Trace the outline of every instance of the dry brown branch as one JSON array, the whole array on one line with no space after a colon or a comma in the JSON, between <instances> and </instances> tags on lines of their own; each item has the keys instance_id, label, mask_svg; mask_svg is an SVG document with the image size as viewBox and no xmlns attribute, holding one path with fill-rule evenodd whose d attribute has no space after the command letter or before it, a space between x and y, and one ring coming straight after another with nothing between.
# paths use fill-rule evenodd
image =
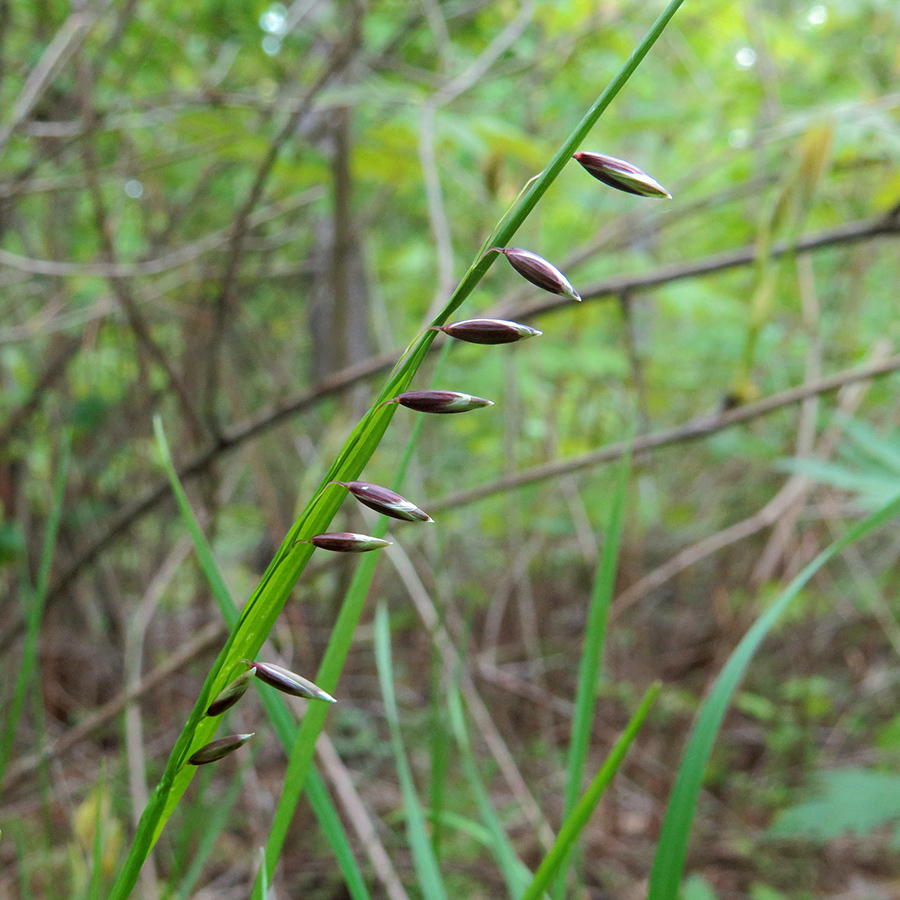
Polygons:
<instances>
[{"instance_id":1,"label":"dry brown branch","mask_svg":"<svg viewBox=\"0 0 900 900\"><path fill-rule=\"evenodd\" d=\"M185 667L198 656L212 649L222 641L227 633L225 623L216 622L205 626L193 637L180 646L162 663L156 666L142 678L139 684L128 688L100 707L74 727L64 733L61 737L46 744L39 753L19 759L8 767L3 783L4 794L17 788L31 777L40 766L66 752L107 725L131 702L145 696L167 680L171 675Z\"/></svg>"},{"instance_id":2,"label":"dry brown branch","mask_svg":"<svg viewBox=\"0 0 900 900\"><path fill-rule=\"evenodd\" d=\"M162 348L153 337L127 281L116 277L108 277L109 286L125 316L138 344L165 374L180 404L186 424L196 443L200 443L204 435L202 425L186 386L181 378L171 365ZM82 150L85 176L92 202L96 227L103 253L107 260L114 264L116 259L116 251L112 229L98 174L98 168L94 144L94 132L88 131L87 137L82 143ZM93 120L93 114L90 104L91 84L82 84L83 116L88 123Z\"/></svg>"},{"instance_id":3,"label":"dry brown branch","mask_svg":"<svg viewBox=\"0 0 900 900\"><path fill-rule=\"evenodd\" d=\"M318 759L340 800L345 812L371 863L376 876L382 884L389 900L410 900L384 846L378 837L372 818L353 782L352 777L344 765L327 734L322 731L316 741L316 751Z\"/></svg>"},{"instance_id":4,"label":"dry brown branch","mask_svg":"<svg viewBox=\"0 0 900 900\"><path fill-rule=\"evenodd\" d=\"M881 362L834 374L813 383L784 391L750 404L717 414L701 416L682 426L636 438L631 445L633 456L642 455L661 447L697 440L733 426L751 421L775 411L801 402L806 398L834 391L847 384L887 375L900 370L900 355ZM618 442L576 458L546 463L478 487L427 503L429 510L436 511L470 504L495 494L620 459L628 449L627 442Z\"/></svg>"},{"instance_id":5,"label":"dry brown branch","mask_svg":"<svg viewBox=\"0 0 900 900\"><path fill-rule=\"evenodd\" d=\"M491 41L465 70L439 88L423 105L420 119L418 149L426 191L428 214L437 251L438 275L436 293L425 319L431 319L437 314L453 287L453 247L450 226L445 207L436 156L434 119L438 109L451 102L477 84L496 61L521 35L534 16L534 2L524 2L517 16ZM439 17L439 10L435 6L432 11L437 15L428 17L434 23Z\"/></svg>"},{"instance_id":6,"label":"dry brown branch","mask_svg":"<svg viewBox=\"0 0 900 900\"><path fill-rule=\"evenodd\" d=\"M7 125L0 130L0 153L1 155L12 134L28 117L44 92L52 82L71 55L76 51L95 23L110 4L112 0L104 0L93 8L76 10L70 14L58 31L27 78L19 96L13 105L10 120Z\"/></svg>"},{"instance_id":7,"label":"dry brown branch","mask_svg":"<svg viewBox=\"0 0 900 900\"><path fill-rule=\"evenodd\" d=\"M900 357L893 357L880 363L838 373L813 384L785 391L755 403L717 415L700 417L684 426L644 436L635 440L633 452L641 455L657 448L699 439L799 402L809 396L831 392L847 384L890 374L900 369ZM498 480L490 484L432 502L427 506L434 511L465 505L506 490L620 459L627 446L620 442L575 459L546 464ZM47 602L53 602L103 550L169 494L168 482L161 482L136 502L122 509L102 533L67 565L51 586ZM201 473L220 455L270 427L274 420L266 417L222 438L219 444L179 469L179 478L187 480ZM346 385L345 373L338 373L329 383L328 391L313 391L302 408L309 408L323 396L343 390ZM19 620L0 639L0 653L21 634L22 624ZM355 367L354 383L367 378L373 361ZM290 414L284 411L278 421Z\"/></svg>"},{"instance_id":8,"label":"dry brown branch","mask_svg":"<svg viewBox=\"0 0 900 900\"><path fill-rule=\"evenodd\" d=\"M146 633L166 589L192 547L191 539L186 535L173 547L160 569L154 576L128 622L124 650L124 661L126 690L137 691L141 685ZM124 717L125 746L133 828L138 828L140 816L149 799L146 758L142 717L139 703L135 699L126 704ZM142 896L148 900L155 900L159 895L158 877L155 853L150 853L140 875Z\"/></svg>"},{"instance_id":9,"label":"dry brown branch","mask_svg":"<svg viewBox=\"0 0 900 900\"><path fill-rule=\"evenodd\" d=\"M65 371L68 364L79 348L81 343L80 338L63 338L55 348L51 343L52 356L37 380L30 394L20 406L11 411L0 432L0 451L5 448L9 441L38 409L48 390Z\"/></svg>"},{"instance_id":10,"label":"dry brown branch","mask_svg":"<svg viewBox=\"0 0 900 900\"><path fill-rule=\"evenodd\" d=\"M343 74L354 58L359 45L359 11L354 3L352 13L352 24L348 38L335 45L324 69L305 95L302 102L291 114L269 146L265 156L257 168L252 185L235 217L228 245L227 262L218 293L213 302L212 321L203 405L205 419L213 434L220 434L216 408L223 342L241 263L250 217L260 201L275 164L284 146L297 131L299 125L309 113L317 96Z\"/></svg>"},{"instance_id":11,"label":"dry brown branch","mask_svg":"<svg viewBox=\"0 0 900 900\"><path fill-rule=\"evenodd\" d=\"M765 506L754 514L684 549L641 578L618 596L610 611L610 623L618 618L629 608L649 593L659 588L681 572L707 557L726 547L743 540L774 524L779 518L802 494L805 488L799 480L791 479Z\"/></svg>"},{"instance_id":12,"label":"dry brown branch","mask_svg":"<svg viewBox=\"0 0 900 900\"><path fill-rule=\"evenodd\" d=\"M495 724L489 710L480 695L468 668L463 668L460 677L460 688L466 700L469 710L507 783L520 804L529 823L535 830L542 845L546 849L553 845L554 835L541 810L531 793L507 745ZM447 631L441 623L438 613L429 594L401 545L396 541L385 551L410 596L422 621L441 655L446 670L451 673L459 670L459 655Z\"/></svg>"},{"instance_id":13,"label":"dry brown branch","mask_svg":"<svg viewBox=\"0 0 900 900\"><path fill-rule=\"evenodd\" d=\"M786 515L795 514L788 519L792 527L810 485L809 479L801 475L793 475L770 501L753 515L687 547L644 576L616 597L610 612L610 622L614 621L633 605L649 593L659 588L680 573L703 559L772 525L781 525ZM858 383L849 387L843 392L840 408L845 415L851 415L861 403L866 384ZM815 456L825 459L832 452L837 441L838 429L832 425L826 430L818 444ZM804 451L807 440L812 440L812 431L807 437L806 431L812 428L812 419L801 417L798 450ZM885 354L876 347L875 359L883 358ZM813 368L818 368L816 359Z\"/></svg>"},{"instance_id":14,"label":"dry brown branch","mask_svg":"<svg viewBox=\"0 0 900 900\"><path fill-rule=\"evenodd\" d=\"M712 274L754 264L756 260L756 251L753 245L686 263L664 266L644 275L616 277L578 288L584 301L615 298L624 292L633 293L691 278ZM805 254L833 246L845 245L880 237L900 236L900 217L892 213L875 219L861 220L810 235L799 240L777 244L770 253L772 259L791 254ZM520 319L526 319L558 309L571 307L571 301L556 298L533 302L528 305L501 309L499 315L512 315Z\"/></svg>"},{"instance_id":15,"label":"dry brown branch","mask_svg":"<svg viewBox=\"0 0 900 900\"><path fill-rule=\"evenodd\" d=\"M153 259L134 262L94 262L82 263L29 258L0 248L0 264L30 274L59 278L88 275L121 279L158 275L192 262L211 252L225 247L229 244L235 226L233 224L212 232L199 239ZM315 188L260 209L250 216L246 228L252 229L279 216L320 199L324 193L321 188Z\"/></svg>"},{"instance_id":16,"label":"dry brown branch","mask_svg":"<svg viewBox=\"0 0 900 900\"><path fill-rule=\"evenodd\" d=\"M274 409L265 411L224 432L213 445L178 467L181 480L190 480L200 475L222 455L257 437L293 416L312 408L325 398L337 395L374 376L390 370L396 361L396 354L391 353L368 359L340 371ZM818 383L789 391L719 416L703 417L682 427L646 436L636 443L636 450L640 452L682 441L696 439L802 400L807 395L829 392L845 384L890 373L900 366L896 358L877 367L846 370ZM118 511L99 534L77 553L52 582L49 598L51 603L115 540L169 495L169 484L163 479L141 497ZM666 267L648 275L614 279L594 288L593 300L615 297L623 291L636 290L752 263L755 259L751 247L676 267ZM791 247L782 246L773 251L778 256L790 251L801 253L812 252L821 248L900 234L900 219L892 217L864 220L808 236ZM620 458L624 446L619 444L567 463L555 463L522 473L523 477L539 480ZM519 484L503 482L439 501L443 508L468 502ZM521 320L562 307L552 302L546 307L532 304L528 311L506 311ZM0 653L21 634L21 620L0 636Z\"/></svg>"}]
</instances>

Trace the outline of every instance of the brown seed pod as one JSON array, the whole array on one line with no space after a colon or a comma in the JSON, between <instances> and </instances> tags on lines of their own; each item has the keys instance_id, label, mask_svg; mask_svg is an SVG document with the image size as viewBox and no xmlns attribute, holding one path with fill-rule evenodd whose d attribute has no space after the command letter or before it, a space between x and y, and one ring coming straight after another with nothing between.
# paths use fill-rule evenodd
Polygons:
<instances>
[{"instance_id":1,"label":"brown seed pod","mask_svg":"<svg viewBox=\"0 0 900 900\"><path fill-rule=\"evenodd\" d=\"M387 403L397 403L415 411L436 414L452 414L465 412L474 409L493 405L493 401L488 400L463 393L441 390L415 390L402 393Z\"/></svg>"},{"instance_id":2,"label":"brown seed pod","mask_svg":"<svg viewBox=\"0 0 900 900\"><path fill-rule=\"evenodd\" d=\"M361 553L389 546L392 542L368 535L344 532L318 534L305 540L319 548L337 552Z\"/></svg>"},{"instance_id":3,"label":"brown seed pod","mask_svg":"<svg viewBox=\"0 0 900 900\"><path fill-rule=\"evenodd\" d=\"M253 737L255 733L231 735L214 741L202 747L189 757L188 763L195 766L212 763L237 750Z\"/></svg>"},{"instance_id":4,"label":"brown seed pod","mask_svg":"<svg viewBox=\"0 0 900 900\"><path fill-rule=\"evenodd\" d=\"M527 280L538 287L551 293L564 296L577 301L581 300L580 296L560 270L546 260L530 251L519 248L505 248L495 247L487 251L503 253L515 270Z\"/></svg>"},{"instance_id":5,"label":"brown seed pod","mask_svg":"<svg viewBox=\"0 0 900 900\"><path fill-rule=\"evenodd\" d=\"M216 716L220 715L237 703L248 689L253 676L252 670L244 673L223 689L207 709L205 715L210 716Z\"/></svg>"},{"instance_id":6,"label":"brown seed pod","mask_svg":"<svg viewBox=\"0 0 900 900\"><path fill-rule=\"evenodd\" d=\"M580 151L572 155L588 173L610 187L632 194L647 197L671 199L672 195L658 182L645 172L628 162L615 157L597 153Z\"/></svg>"},{"instance_id":7,"label":"brown seed pod","mask_svg":"<svg viewBox=\"0 0 900 900\"><path fill-rule=\"evenodd\" d=\"M436 327L442 332L455 339L477 344L488 345L495 345L515 342L540 335L540 331L525 325L505 320L484 318L476 318Z\"/></svg>"},{"instance_id":8,"label":"brown seed pod","mask_svg":"<svg viewBox=\"0 0 900 900\"><path fill-rule=\"evenodd\" d=\"M260 681L288 695L302 697L309 699L335 703L335 698L312 682L295 673L281 666L275 664L245 660Z\"/></svg>"},{"instance_id":9,"label":"brown seed pod","mask_svg":"<svg viewBox=\"0 0 900 900\"><path fill-rule=\"evenodd\" d=\"M390 489L361 481L334 483L344 487L361 503L377 512L400 520L411 521L433 522L432 518L408 500Z\"/></svg>"}]
</instances>

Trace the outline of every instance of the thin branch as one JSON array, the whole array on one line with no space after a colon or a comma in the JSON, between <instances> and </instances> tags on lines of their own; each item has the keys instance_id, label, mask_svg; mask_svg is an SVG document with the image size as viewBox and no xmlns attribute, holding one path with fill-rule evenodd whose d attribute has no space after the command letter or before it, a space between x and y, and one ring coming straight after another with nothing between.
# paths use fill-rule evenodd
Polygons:
<instances>
[{"instance_id":1,"label":"thin branch","mask_svg":"<svg viewBox=\"0 0 900 900\"><path fill-rule=\"evenodd\" d=\"M429 219L437 250L438 266L438 283L434 299L426 317L430 320L437 314L454 284L453 268L454 256L451 231L445 207L435 151L435 118L437 110L473 87L521 35L534 16L534 1L530 0L522 5L518 15L488 44L467 69L445 84L424 104L420 120L418 148L425 184ZM426 4L426 10L432 12L431 4Z\"/></svg>"},{"instance_id":2,"label":"thin branch","mask_svg":"<svg viewBox=\"0 0 900 900\"><path fill-rule=\"evenodd\" d=\"M518 14L491 42L478 56L469 67L439 90L434 99L434 106L445 105L478 83L491 67L518 39L533 17L535 9L534 0L527 0L522 6Z\"/></svg>"},{"instance_id":3,"label":"thin branch","mask_svg":"<svg viewBox=\"0 0 900 900\"><path fill-rule=\"evenodd\" d=\"M316 740L316 751L319 761L339 798L346 814L371 863L373 871L383 886L389 900L410 900L384 846L379 838L370 814L354 783L353 777L341 760L328 734L323 731Z\"/></svg>"},{"instance_id":4,"label":"thin branch","mask_svg":"<svg viewBox=\"0 0 900 900\"><path fill-rule=\"evenodd\" d=\"M233 427L223 434L218 446L197 457L179 470L180 477L193 477L213 461L215 457L259 435L290 417L311 408L322 400L340 393L391 368L397 362L397 354L393 352L362 361L335 373L308 390L286 401L278 407L258 414L248 421ZM734 260L727 268L753 264L754 260L752 247L696 261L690 265L661 269L643 276L630 276L605 282L603 287L595 286L596 295L589 299L605 299L633 291L645 286L655 286L708 273L715 260L721 261L726 256ZM879 219L858 221L844 227L814 234L797 243L796 247L779 247L774 252L779 255L795 250L799 252L811 252L820 248L885 236L900 235L900 220L891 223ZM506 312L519 320L527 320L542 313L570 307L572 303L557 304L551 300L546 310L536 304L531 308ZM668 278L661 277L660 272L668 272ZM436 341L432 348L440 347L440 341ZM502 308L496 315L504 315Z\"/></svg>"},{"instance_id":5,"label":"thin branch","mask_svg":"<svg viewBox=\"0 0 900 900\"><path fill-rule=\"evenodd\" d=\"M450 673L459 672L460 687L472 715L503 776L543 846L547 848L553 844L554 836L538 804L532 795L509 749L479 693L468 666L460 668L460 656L448 632L441 623L439 615L429 594L401 545L396 541L387 551L387 555L410 596L422 621L440 654L446 671Z\"/></svg>"},{"instance_id":6,"label":"thin branch","mask_svg":"<svg viewBox=\"0 0 900 900\"><path fill-rule=\"evenodd\" d=\"M53 350L53 354L25 401L9 413L0 433L0 448L4 448L11 439L37 410L51 387L64 373L69 362L78 350L81 344L80 338L67 338L60 341L59 345Z\"/></svg>"},{"instance_id":7,"label":"thin branch","mask_svg":"<svg viewBox=\"0 0 900 900\"><path fill-rule=\"evenodd\" d=\"M183 536L172 549L161 567L151 581L127 625L124 654L125 685L134 692L140 688L147 629L171 580L192 548L190 536ZM141 812L148 802L149 796L143 726L140 707L136 700L126 704L124 720L125 746L133 828L138 826ZM142 896L148 900L155 900L159 895L155 855L150 853L141 874Z\"/></svg>"},{"instance_id":8,"label":"thin branch","mask_svg":"<svg viewBox=\"0 0 900 900\"><path fill-rule=\"evenodd\" d=\"M155 667L143 677L139 684L131 686L100 707L56 740L50 742L37 753L20 759L8 768L3 783L4 794L20 786L44 763L66 753L79 743L94 734L112 721L129 703L145 696L167 680L171 675L187 666L198 656L217 647L228 632L224 622L216 622L204 627L190 639L177 648L166 660Z\"/></svg>"},{"instance_id":9,"label":"thin branch","mask_svg":"<svg viewBox=\"0 0 900 900\"><path fill-rule=\"evenodd\" d=\"M227 432L212 446L178 468L179 478L184 481L196 478L204 472L223 454L262 434L275 425L294 415L314 407L324 398L335 395L381 371L390 369L396 360L394 354L381 356L350 367L323 381L315 388L290 404L259 416ZM101 534L94 539L60 574L51 587L49 603L68 588L84 567L90 564L123 533L170 495L170 486L166 479L156 484L137 500L118 511ZM20 621L0 636L0 652L6 649L16 638L23 625Z\"/></svg>"},{"instance_id":10,"label":"thin branch","mask_svg":"<svg viewBox=\"0 0 900 900\"><path fill-rule=\"evenodd\" d=\"M143 348L165 374L179 401L189 430L198 444L203 440L204 430L186 386L174 369L160 346L153 337L149 327L144 319L128 282L116 277L107 277L109 286L124 314L139 346ZM111 225L99 177L95 143L95 132L89 127L94 120L91 98L92 85L87 64L83 62L80 68L81 73L82 114L87 126L86 137L82 144L82 152L84 173L93 208L95 222L102 252L109 262L116 263L116 248Z\"/></svg>"},{"instance_id":11,"label":"thin branch","mask_svg":"<svg viewBox=\"0 0 900 900\"><path fill-rule=\"evenodd\" d=\"M804 494L805 486L800 479L791 478L765 506L750 516L684 549L642 577L616 598L610 613L610 623L618 618L641 598L665 584L681 572L707 557L730 545L739 542L776 523L781 515Z\"/></svg>"},{"instance_id":12,"label":"thin branch","mask_svg":"<svg viewBox=\"0 0 900 900\"><path fill-rule=\"evenodd\" d=\"M744 248L710 256L687 263L665 266L643 275L627 275L604 280L579 288L583 301L615 298L624 292L637 292L688 279L720 272L753 264L756 259L756 248L751 245ZM780 258L785 255L810 253L830 246L845 245L880 237L892 237L900 235L900 218L892 214L872 219L860 220L835 228L818 232L794 242L784 242L775 246L771 253L771 258ZM502 309L499 314L514 315L519 319L526 319L559 309L571 307L571 300L554 298L511 309Z\"/></svg>"},{"instance_id":13,"label":"thin branch","mask_svg":"<svg viewBox=\"0 0 900 900\"><path fill-rule=\"evenodd\" d=\"M391 353L368 359L338 372L280 406L263 412L225 432L214 444L178 468L179 478L184 481L197 477L220 457L290 418L311 408L327 397L334 396L391 368L396 362L397 354ZM69 586L86 566L143 516L152 510L170 494L168 482L163 479L141 497L116 513L103 531L81 550L56 579L50 589L51 601ZM728 268L751 264L754 260L751 248L701 260L689 265L661 269L644 276L632 276L611 280L602 289L595 286L595 299L614 297L625 290L656 286ZM838 245L900 234L900 220L881 219L861 220L839 228L813 234L797 242L795 247L777 247L773 253L781 255L792 250L802 253ZM763 400L730 412L721 417L703 418L684 427L693 431L685 438L682 428L640 439L649 442L645 449L703 436L747 419L771 411L754 412L770 401ZM842 372L822 382L795 390L825 393L850 382L886 374L898 368L896 358L883 363L884 369L864 368ZM599 464L619 458L623 449L620 444L600 450L600 458L573 469ZM563 307L552 302L546 310L536 304L524 313L520 310L506 314L524 319ZM0 653L15 640L22 626L20 621L0 636ZM439 502L456 505L464 501L459 496ZM780 404L787 405L802 400L804 395ZM555 472L543 477L539 472L535 478L555 477Z\"/></svg>"},{"instance_id":14,"label":"thin branch","mask_svg":"<svg viewBox=\"0 0 900 900\"><path fill-rule=\"evenodd\" d=\"M764 529L775 525L774 538L783 522L789 521L792 527L811 484L809 477L798 473L791 476L772 499L762 508L747 518L703 539L680 551L655 569L646 574L616 597L610 612L610 622L616 620L630 607L652 591L656 590L683 571L707 557ZM860 383L842 389L838 409L844 415L852 415L860 405L868 385ZM827 459L834 450L840 435L840 430L833 421L825 430L814 451L810 449L805 455L813 454L820 459ZM758 587L762 581L753 575L750 582ZM765 559L765 551L756 567ZM806 424L801 421L800 430Z\"/></svg>"},{"instance_id":15,"label":"thin branch","mask_svg":"<svg viewBox=\"0 0 900 900\"><path fill-rule=\"evenodd\" d=\"M698 440L733 426L751 421L783 408L802 402L806 398L834 391L845 385L867 379L881 377L900 370L900 356L894 356L882 362L837 373L815 382L781 392L750 404L716 414L700 416L682 426L636 438L632 445L633 456L643 455L658 448ZM427 503L428 511L437 511L467 505L498 493L590 468L619 459L628 449L628 442L616 442L597 451L574 458L543 464L484 485Z\"/></svg>"},{"instance_id":16,"label":"thin branch","mask_svg":"<svg viewBox=\"0 0 900 900\"><path fill-rule=\"evenodd\" d=\"M84 263L34 259L0 249L0 264L30 274L60 278L85 275L122 279L161 274L191 262L208 253L230 244L236 226L234 224L212 232L199 239L153 259L129 263L90 262ZM280 202L269 205L248 217L245 227L249 230L274 218L321 199L325 192L319 188L314 188Z\"/></svg>"},{"instance_id":17,"label":"thin branch","mask_svg":"<svg viewBox=\"0 0 900 900\"><path fill-rule=\"evenodd\" d=\"M215 405L220 375L222 344L237 282L237 275L242 259L250 216L260 201L273 169L283 147L296 132L299 125L312 108L316 97L349 66L359 42L359 21L355 18L349 39L336 46L326 66L269 146L266 154L258 167L252 184L235 218L228 245L227 265L222 277L218 294L213 302L213 323L209 346L210 350L205 389L205 416L214 434L219 431Z\"/></svg>"},{"instance_id":18,"label":"thin branch","mask_svg":"<svg viewBox=\"0 0 900 900\"><path fill-rule=\"evenodd\" d=\"M454 280L453 273L454 255L451 231L443 198L443 193L436 161L434 127L436 108L433 103L426 103L423 107L420 118L418 147L425 187L429 222L436 247L438 266L438 278L434 298L426 316L429 320L436 315L453 286Z\"/></svg>"},{"instance_id":19,"label":"thin branch","mask_svg":"<svg viewBox=\"0 0 900 900\"><path fill-rule=\"evenodd\" d=\"M112 0L105 0L94 9L82 10L71 13L57 32L26 80L19 96L13 105L9 123L0 130L0 155L13 133L28 117L43 94L69 58L78 48L100 16L110 4Z\"/></svg>"},{"instance_id":20,"label":"thin branch","mask_svg":"<svg viewBox=\"0 0 900 900\"><path fill-rule=\"evenodd\" d=\"M619 305L622 319L624 340L634 389L637 400L639 430L644 433L650 429L650 408L647 387L639 351L634 319L633 300L629 292L625 291L619 297Z\"/></svg>"}]
</instances>

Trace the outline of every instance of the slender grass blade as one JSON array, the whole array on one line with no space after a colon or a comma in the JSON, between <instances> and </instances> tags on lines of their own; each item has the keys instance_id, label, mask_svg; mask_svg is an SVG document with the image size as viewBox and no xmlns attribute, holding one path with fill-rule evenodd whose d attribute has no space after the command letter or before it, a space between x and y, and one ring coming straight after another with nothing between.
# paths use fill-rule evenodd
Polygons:
<instances>
[{"instance_id":1,"label":"slender grass blade","mask_svg":"<svg viewBox=\"0 0 900 900\"><path fill-rule=\"evenodd\" d=\"M802 571L757 620L732 653L715 682L696 719L670 798L652 869L647 900L676 900L683 873L691 828L705 769L726 711L751 659L773 625L814 574L847 547L900 514L900 498L892 501L850 529L846 534L823 551Z\"/></svg>"}]
</instances>

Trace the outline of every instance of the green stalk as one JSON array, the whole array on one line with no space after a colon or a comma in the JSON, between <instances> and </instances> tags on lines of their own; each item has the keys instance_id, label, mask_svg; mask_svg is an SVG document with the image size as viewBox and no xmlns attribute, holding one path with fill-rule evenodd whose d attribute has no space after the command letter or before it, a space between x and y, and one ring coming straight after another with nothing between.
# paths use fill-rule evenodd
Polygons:
<instances>
[{"instance_id":1,"label":"green stalk","mask_svg":"<svg viewBox=\"0 0 900 900\"><path fill-rule=\"evenodd\" d=\"M163 462L184 521L193 541L198 558L225 621L232 627L237 622L239 613L219 569L210 546L193 512L172 460L160 418L155 417L154 427ZM369 895L342 823L325 786L315 769L311 769L306 778L305 787L311 804L325 836L334 852L352 900L369 900ZM286 753L290 753L297 737L298 729L283 697L270 687L260 687L261 699L275 731ZM179 892L185 894L189 892L191 883L200 875L204 857L211 850L213 838L225 824L225 815L230 803L219 814L210 818L201 840L201 850ZM260 879L267 877L268 873L260 870Z\"/></svg>"},{"instance_id":2,"label":"green stalk","mask_svg":"<svg viewBox=\"0 0 900 900\"><path fill-rule=\"evenodd\" d=\"M563 818L568 817L578 802L592 732L609 610L613 597L627 498L628 479L630 470L630 454L625 454L619 467L598 570L594 580L581 659L567 763L567 779L563 812ZM564 900L567 865L562 865L553 892L554 900Z\"/></svg>"},{"instance_id":3,"label":"green stalk","mask_svg":"<svg viewBox=\"0 0 900 900\"><path fill-rule=\"evenodd\" d=\"M270 878L279 857L297 804L309 777L315 744L328 710L324 704L314 704L307 710L290 751L288 765L266 846L268 858L271 862ZM329 692L334 693L358 624L379 557L378 553L370 553L363 558L355 573L343 602L322 661L316 675L315 682ZM404 477L421 429L422 421L421 416L416 422L398 467L395 484L398 489ZM384 537L389 527L388 519L382 518L372 530L375 537ZM254 898L265 898L258 880L254 890ZM449 351L449 343L440 357L442 362Z\"/></svg>"},{"instance_id":4,"label":"green stalk","mask_svg":"<svg viewBox=\"0 0 900 900\"><path fill-rule=\"evenodd\" d=\"M400 725L399 712L394 689L389 618L386 607L382 602L378 607L375 618L375 655L385 710L391 736L395 763L403 796L406 820L406 830L419 885L425 900L448 900L448 894L428 834L425 817L416 792L412 771L404 747Z\"/></svg>"},{"instance_id":5,"label":"green stalk","mask_svg":"<svg viewBox=\"0 0 900 900\"><path fill-rule=\"evenodd\" d=\"M518 900L539 900L555 878L577 842L580 834L609 784L621 765L630 746L637 734L659 693L659 684L655 683L648 689L637 711L620 737L610 754L573 810L564 822L552 847L538 868L531 883Z\"/></svg>"},{"instance_id":6,"label":"green stalk","mask_svg":"<svg viewBox=\"0 0 900 900\"><path fill-rule=\"evenodd\" d=\"M161 779L142 816L127 858L114 885L110 900L124 900L130 895L146 858L194 774L194 767L185 764L191 753L211 740L219 720L203 716L209 701L239 672L241 659L256 656L312 554L313 546L295 541L326 530L344 497L343 492L328 485L333 481L348 481L357 479L377 447L396 410L395 404L381 405L407 388L436 336L436 331L426 331L413 345L412 350L387 381L372 407L355 427L306 508L288 532L282 544L243 609L241 616L205 681L196 704L175 745ZM544 170L515 205L506 222L497 229L494 243L506 246L648 52L684 0L671 0L668 6ZM432 325L443 325L483 278L493 262L495 253L476 259ZM300 734L313 740L323 724L325 713L316 711L305 717ZM305 762L299 759L293 767L303 785L313 751L310 746ZM271 847L267 853L267 865L275 866ZM346 626L348 618L342 610L338 621Z\"/></svg>"}]
</instances>

